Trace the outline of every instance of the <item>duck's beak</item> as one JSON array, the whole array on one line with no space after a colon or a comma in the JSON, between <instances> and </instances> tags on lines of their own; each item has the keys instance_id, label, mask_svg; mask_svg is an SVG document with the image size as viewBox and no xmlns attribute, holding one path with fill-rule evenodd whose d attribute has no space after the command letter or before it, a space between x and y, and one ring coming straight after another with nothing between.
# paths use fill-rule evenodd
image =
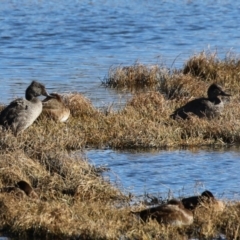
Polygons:
<instances>
[{"instance_id":1,"label":"duck's beak","mask_svg":"<svg viewBox=\"0 0 240 240\"><path fill-rule=\"evenodd\" d=\"M233 96L230 94L228 94L223 91L221 91L220 95L225 96Z\"/></svg>"},{"instance_id":2,"label":"duck's beak","mask_svg":"<svg viewBox=\"0 0 240 240\"><path fill-rule=\"evenodd\" d=\"M47 97L41 102L46 102L50 100L51 99L55 99L59 101L61 101L61 99L59 95L54 93L50 93L49 95L46 91L47 95L44 95Z\"/></svg>"},{"instance_id":3,"label":"duck's beak","mask_svg":"<svg viewBox=\"0 0 240 240\"><path fill-rule=\"evenodd\" d=\"M45 90L44 94L41 94L47 97L43 100L42 101L42 102L46 102L53 98L56 98L54 94L48 94Z\"/></svg>"},{"instance_id":4,"label":"duck's beak","mask_svg":"<svg viewBox=\"0 0 240 240\"><path fill-rule=\"evenodd\" d=\"M43 89L42 90L42 95L47 97L51 97L48 93L45 88Z\"/></svg>"}]
</instances>

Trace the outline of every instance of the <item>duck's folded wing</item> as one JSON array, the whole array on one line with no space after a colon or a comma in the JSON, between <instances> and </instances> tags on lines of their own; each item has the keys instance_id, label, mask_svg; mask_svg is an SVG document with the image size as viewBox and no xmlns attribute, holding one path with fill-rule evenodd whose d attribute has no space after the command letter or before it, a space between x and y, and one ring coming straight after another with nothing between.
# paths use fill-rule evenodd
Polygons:
<instances>
[{"instance_id":1,"label":"duck's folded wing","mask_svg":"<svg viewBox=\"0 0 240 240\"><path fill-rule=\"evenodd\" d=\"M178 117L184 119L186 119L187 118L189 113L192 113L200 117L201 117L205 116L205 112L208 107L208 99L204 98L199 98L201 99L196 99L191 101L187 103L183 106L175 110L171 116L174 120L175 119Z\"/></svg>"},{"instance_id":2,"label":"duck's folded wing","mask_svg":"<svg viewBox=\"0 0 240 240\"><path fill-rule=\"evenodd\" d=\"M19 112L26 110L27 110L27 105L25 103L24 99L17 99L13 101L5 108L4 108L0 114L0 124L5 126L10 125L14 122L15 118L17 117Z\"/></svg>"}]
</instances>

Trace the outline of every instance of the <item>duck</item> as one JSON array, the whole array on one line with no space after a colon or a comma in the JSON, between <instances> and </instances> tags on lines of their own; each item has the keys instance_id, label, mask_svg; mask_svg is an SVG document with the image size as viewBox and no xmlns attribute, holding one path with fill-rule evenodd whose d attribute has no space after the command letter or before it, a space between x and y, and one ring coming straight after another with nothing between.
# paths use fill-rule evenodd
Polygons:
<instances>
[{"instance_id":1,"label":"duck","mask_svg":"<svg viewBox=\"0 0 240 240\"><path fill-rule=\"evenodd\" d=\"M43 105L43 113L55 120L55 121L60 122L66 122L68 119L70 115L70 109L66 107L61 96L59 94L55 93L51 93L50 96L48 96L42 101Z\"/></svg>"},{"instance_id":2,"label":"duck","mask_svg":"<svg viewBox=\"0 0 240 240\"><path fill-rule=\"evenodd\" d=\"M207 205L215 211L220 212L222 212L223 211L225 206L223 202L219 200L216 199L211 191L207 190L206 190L199 196L193 196L185 198L184 197L181 201L184 207L189 210L194 210L202 205Z\"/></svg>"},{"instance_id":3,"label":"duck","mask_svg":"<svg viewBox=\"0 0 240 240\"><path fill-rule=\"evenodd\" d=\"M17 182L16 187L17 187L23 191L28 197L34 198L38 198L38 195L37 194L29 183L23 180Z\"/></svg>"},{"instance_id":4,"label":"duck","mask_svg":"<svg viewBox=\"0 0 240 240\"><path fill-rule=\"evenodd\" d=\"M209 86L207 93L208 97L207 98L203 97L201 98L195 99L187 103L183 106L175 110L170 116L171 118L176 119L181 118L179 119L184 119L184 120L189 118L189 114L193 114L199 117L200 118L206 117L209 119L211 119L220 115L223 110L224 106L223 101L218 97L221 96L231 96L231 95L224 92L222 88L222 87L215 83L214 83Z\"/></svg>"},{"instance_id":5,"label":"duck","mask_svg":"<svg viewBox=\"0 0 240 240\"><path fill-rule=\"evenodd\" d=\"M45 96L49 96L46 90L44 85L36 81L32 81L30 85L27 88L25 92L25 98L19 98L13 101L6 107L1 111L0 116L0 124L6 129L11 129L14 135L17 136L21 132L22 132L30 126L31 126L41 113L42 111L42 102L37 98L41 95Z\"/></svg>"},{"instance_id":6,"label":"duck","mask_svg":"<svg viewBox=\"0 0 240 240\"><path fill-rule=\"evenodd\" d=\"M171 200L164 204L154 207L142 210L143 211L135 212L131 212L137 215L145 222L150 219L154 219L160 224L166 224L174 226L178 226L189 225L193 223L193 212L190 210L185 208L182 202L178 200L174 199L171 199Z\"/></svg>"},{"instance_id":7,"label":"duck","mask_svg":"<svg viewBox=\"0 0 240 240\"><path fill-rule=\"evenodd\" d=\"M26 196L36 199L39 198L37 194L34 190L29 183L23 180L19 180L15 185L16 186L11 186L0 188L0 193L14 193L21 198L24 198Z\"/></svg>"}]
</instances>

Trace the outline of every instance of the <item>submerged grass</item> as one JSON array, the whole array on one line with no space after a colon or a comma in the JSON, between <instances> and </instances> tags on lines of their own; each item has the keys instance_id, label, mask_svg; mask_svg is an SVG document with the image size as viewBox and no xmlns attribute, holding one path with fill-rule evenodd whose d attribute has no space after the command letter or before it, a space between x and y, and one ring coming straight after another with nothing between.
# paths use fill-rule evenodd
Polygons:
<instances>
[{"instance_id":1,"label":"submerged grass","mask_svg":"<svg viewBox=\"0 0 240 240\"><path fill-rule=\"evenodd\" d=\"M214 239L221 233L225 234L227 239L239 239L240 206L238 202L226 202L227 206L222 213L216 213L204 208L196 212L194 224L190 226L182 228L160 225L154 221L143 223L130 213L131 207L131 193L124 193L119 189L103 179L96 168L83 159L76 155L75 150L83 150L87 147L98 148L102 147L121 148L157 148L189 146L221 146L240 143L240 128L239 93L240 89L239 80L239 61L232 59L218 60L216 55L200 54L193 57L187 62L182 70L166 72L155 66L151 68L137 64L131 67L110 70L111 75L106 85L117 88L118 86L131 89L135 86L145 91L137 91L122 109L107 114L94 107L91 102L79 93L75 93L64 95L64 102L70 108L71 116L66 123L57 123L43 114L35 123L19 136L15 137L8 131L0 131L0 228L15 235L31 239L35 236L49 239L183 239L187 236L202 239ZM208 86L213 82L219 83L233 96L226 100L226 107L221 117L212 120L200 119L193 117L185 121L169 119L170 114L178 107L196 97L205 96ZM3 191L7 187L14 186L19 180L24 180L32 186L39 197L33 198L22 195L15 191Z\"/></svg>"}]
</instances>

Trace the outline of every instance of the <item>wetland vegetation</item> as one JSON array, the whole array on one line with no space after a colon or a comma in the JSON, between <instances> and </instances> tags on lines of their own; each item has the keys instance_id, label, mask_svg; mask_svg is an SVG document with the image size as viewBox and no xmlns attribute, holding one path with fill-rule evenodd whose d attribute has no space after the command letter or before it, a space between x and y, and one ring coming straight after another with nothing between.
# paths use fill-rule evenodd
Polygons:
<instances>
[{"instance_id":1,"label":"wetland vegetation","mask_svg":"<svg viewBox=\"0 0 240 240\"><path fill-rule=\"evenodd\" d=\"M159 224L154 221L141 222L130 212L134 209L143 209L147 207L143 202L133 206L131 193L123 192L113 185L102 178L101 171L76 155L74 151L83 150L87 147L96 148L128 149L171 148L209 146L218 147L240 143L240 122L239 99L240 83L239 79L240 67L240 59L230 56L223 60L218 59L216 54L203 52L190 58L181 69L168 69L162 66L147 66L140 64L110 68L109 73L103 81L105 86L124 91L132 91L132 97L122 109L102 111L94 107L90 101L79 93L64 94L63 99L72 114L66 123L57 123L46 115L42 114L34 124L16 137L9 131L0 131L0 152L1 156L0 167L0 186L2 190L0 194L0 230L22 238L31 239L35 237L41 237L45 239L183 239L187 236L202 239L213 239L224 233L227 239L239 239L240 209L240 202L225 202L226 206L223 212L216 212L207 207L197 209L194 215L194 223L181 228ZM225 98L225 107L221 117L210 120L193 116L187 120L174 120L169 117L175 109L195 98L205 96L208 88L211 83L218 83L233 96ZM4 187L13 186L21 180L28 182L34 189L38 197L32 197L21 195L14 191L5 192Z\"/></svg>"}]
</instances>

